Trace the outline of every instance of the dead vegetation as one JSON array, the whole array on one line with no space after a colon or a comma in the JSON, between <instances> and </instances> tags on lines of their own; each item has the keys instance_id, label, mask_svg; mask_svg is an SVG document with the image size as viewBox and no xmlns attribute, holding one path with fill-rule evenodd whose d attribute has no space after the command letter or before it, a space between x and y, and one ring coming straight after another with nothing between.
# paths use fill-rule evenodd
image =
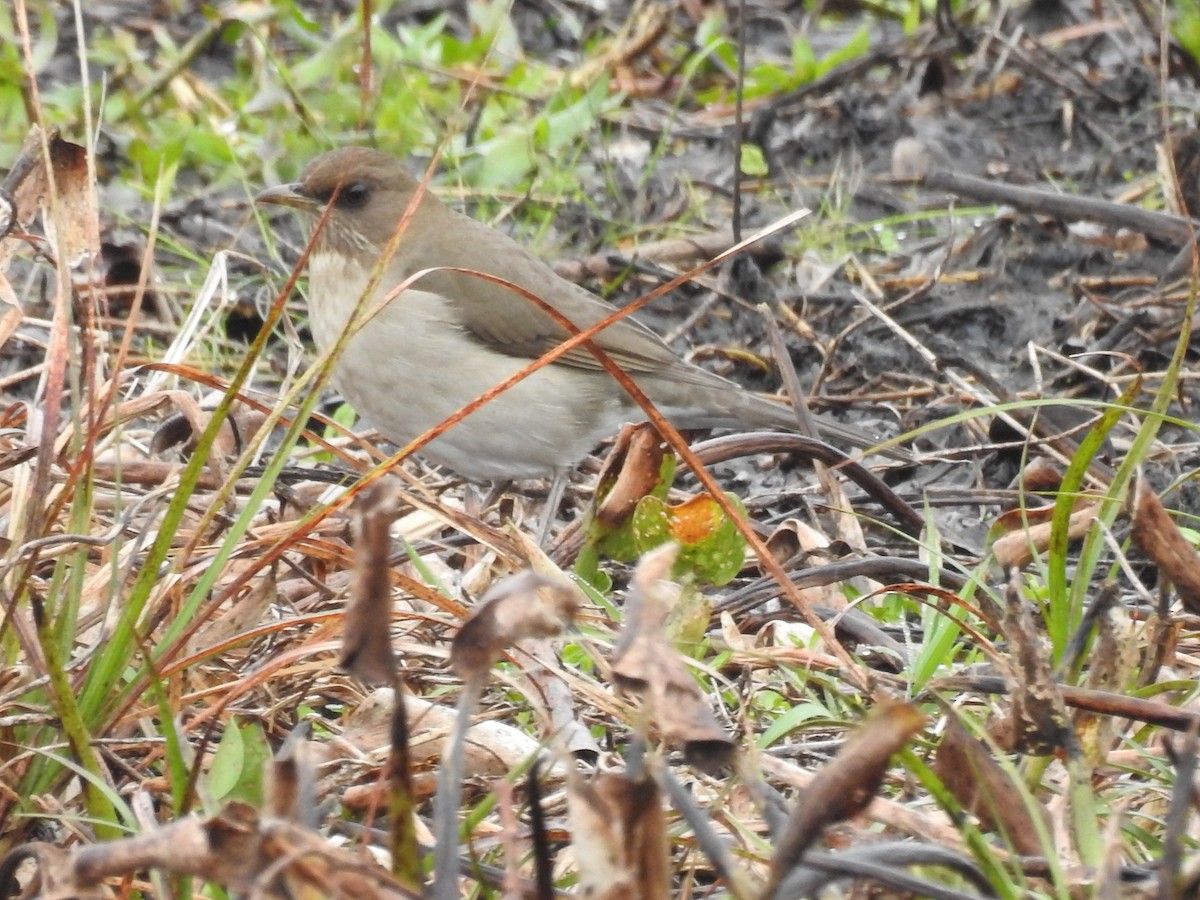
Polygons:
<instances>
[{"instance_id":1,"label":"dead vegetation","mask_svg":"<svg viewBox=\"0 0 1200 900\"><path fill-rule=\"evenodd\" d=\"M330 360L307 363L292 264L302 246L282 221L251 235L245 200L205 197L197 214L158 195L133 233L111 224L108 151L52 128L33 78L23 94L33 121L0 189L0 602L0 894L49 897L183 896L206 885L262 896L804 897L821 895L1185 897L1196 892L1197 579L1192 325L1196 307L1194 62L1181 35L1186 13L1133 4L1032 2L991 15L947 4L907 33L868 19L869 47L845 61L821 50L804 80L800 40L835 33L832 20L770 5L750 7L747 68L728 67L740 32L699 2L590 10L551 3L604 38L569 41L520 3L486 27L477 3L441 22L534 66L538 39L575 53L548 105L559 114L595 90L611 140L571 159L595 205L549 193L560 174L545 163L528 191L494 187L539 167L485 127L469 150L447 144L470 203L553 213L556 228L582 237L559 270L581 280L614 278L631 298L678 277L688 308L650 304L645 313L696 359L749 381L767 370L815 386L816 402L866 427L890 430L912 459L865 463L799 435L722 435L687 444L638 429L621 436L604 471L575 479L574 516L545 551L531 537L541 508L535 486L483 505L478 492L346 428L343 415L322 405ZM222 39L289 84L254 107L317 122L326 111L303 94L302 37L282 4L224 9L157 68L120 70L117 87L145 106L166 91L203 109L221 93L205 48ZM362 64L354 89L376 116L388 45L370 46L350 18L328 3L310 11ZM431 72L506 103L519 94L487 56ZM618 126L652 146L657 166L635 181L619 159ZM720 269L706 265L754 229L791 223ZM432 19L387 8L379 27L413 36ZM629 235L595 228L633 209L642 251ZM89 13L88 27L121 33L111 3ZM688 209L696 238L662 236ZM493 116L472 93L452 109ZM164 28L177 38L194 25L182 12ZM256 179L295 161L263 158ZM744 178L732 179L729 159L741 146ZM135 16L128 35L163 35ZM748 88L740 127L731 88ZM190 253L210 275L180 275ZM698 50L684 35L727 35ZM227 336L246 317L248 340ZM18 15L14 34L39 33Z\"/></svg>"}]
</instances>

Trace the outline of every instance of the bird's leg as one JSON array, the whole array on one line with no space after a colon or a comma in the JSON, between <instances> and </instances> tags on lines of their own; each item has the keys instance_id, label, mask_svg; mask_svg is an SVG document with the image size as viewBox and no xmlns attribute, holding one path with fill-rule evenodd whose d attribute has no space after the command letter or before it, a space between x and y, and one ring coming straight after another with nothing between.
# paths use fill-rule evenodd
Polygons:
<instances>
[{"instance_id":1,"label":"bird's leg","mask_svg":"<svg viewBox=\"0 0 1200 900\"><path fill-rule=\"evenodd\" d=\"M480 515L491 507L499 502L502 497L509 491L512 486L513 482L507 479L492 482L488 492L484 497L478 511Z\"/></svg>"},{"instance_id":2,"label":"bird's leg","mask_svg":"<svg viewBox=\"0 0 1200 900\"><path fill-rule=\"evenodd\" d=\"M539 523L537 533L538 545L544 548L548 546L549 535L566 490L571 472L570 468L556 469L549 483L548 494ZM471 482L467 482L464 498L464 506L467 513L478 517L500 501L513 485L511 480L492 482L488 492L481 501Z\"/></svg>"},{"instance_id":3,"label":"bird's leg","mask_svg":"<svg viewBox=\"0 0 1200 900\"><path fill-rule=\"evenodd\" d=\"M544 549L548 546L550 529L555 519L569 481L571 469L567 468L559 468L554 471L550 484L537 535L538 545Z\"/></svg>"}]
</instances>

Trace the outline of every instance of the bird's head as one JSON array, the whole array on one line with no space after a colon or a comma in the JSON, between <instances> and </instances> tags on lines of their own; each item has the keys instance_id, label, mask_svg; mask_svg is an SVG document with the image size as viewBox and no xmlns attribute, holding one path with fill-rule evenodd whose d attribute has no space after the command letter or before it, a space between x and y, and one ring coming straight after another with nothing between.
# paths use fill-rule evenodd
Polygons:
<instances>
[{"instance_id":1,"label":"bird's head","mask_svg":"<svg viewBox=\"0 0 1200 900\"><path fill-rule=\"evenodd\" d=\"M309 214L314 225L328 211L314 246L314 252L336 252L369 263L377 259L392 238L419 185L397 158L369 148L349 147L325 153L310 162L297 182L266 189L255 197L256 202L288 206Z\"/></svg>"}]
</instances>

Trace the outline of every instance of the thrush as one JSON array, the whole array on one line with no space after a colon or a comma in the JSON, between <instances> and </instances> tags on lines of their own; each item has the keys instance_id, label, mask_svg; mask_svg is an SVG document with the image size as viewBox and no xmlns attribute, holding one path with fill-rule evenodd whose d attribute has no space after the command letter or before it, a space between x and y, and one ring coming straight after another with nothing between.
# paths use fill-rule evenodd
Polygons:
<instances>
[{"instance_id":1,"label":"thrush","mask_svg":"<svg viewBox=\"0 0 1200 900\"><path fill-rule=\"evenodd\" d=\"M415 179L399 159L372 149L350 146L320 155L304 169L298 182L263 190L256 201L287 206L308 214L311 227L320 222L308 260L308 319L315 344L324 351L341 336L361 299L368 309L380 308L347 342L333 370L333 384L364 420L393 442L405 445L570 336L567 330L517 291L470 273L485 273L516 285L547 303L581 330L607 317L615 308L588 290L557 275L547 263L498 230L446 206ZM514 385L422 448L424 456L470 479L495 481L563 475L624 423L644 419L644 413L587 349L578 347ZM655 332L633 318L623 318L592 338L676 426L684 428L741 427L796 430L796 417L790 407L758 395L680 358ZM834 444L868 447L877 441L855 429L818 417L820 436ZM387 295L413 274L440 266L471 271L431 271L389 300ZM416 207L397 244L392 239L415 196Z\"/></svg>"}]
</instances>

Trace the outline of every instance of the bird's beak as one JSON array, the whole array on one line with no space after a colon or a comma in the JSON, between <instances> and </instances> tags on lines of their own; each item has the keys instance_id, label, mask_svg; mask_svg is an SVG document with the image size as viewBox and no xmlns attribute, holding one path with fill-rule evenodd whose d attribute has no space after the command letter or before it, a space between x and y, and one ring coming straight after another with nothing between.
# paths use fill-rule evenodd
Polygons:
<instances>
[{"instance_id":1,"label":"bird's beak","mask_svg":"<svg viewBox=\"0 0 1200 900\"><path fill-rule=\"evenodd\" d=\"M300 184L295 183L281 185L264 190L255 196L255 203L281 205L309 212L315 212L321 204L299 192Z\"/></svg>"}]
</instances>

